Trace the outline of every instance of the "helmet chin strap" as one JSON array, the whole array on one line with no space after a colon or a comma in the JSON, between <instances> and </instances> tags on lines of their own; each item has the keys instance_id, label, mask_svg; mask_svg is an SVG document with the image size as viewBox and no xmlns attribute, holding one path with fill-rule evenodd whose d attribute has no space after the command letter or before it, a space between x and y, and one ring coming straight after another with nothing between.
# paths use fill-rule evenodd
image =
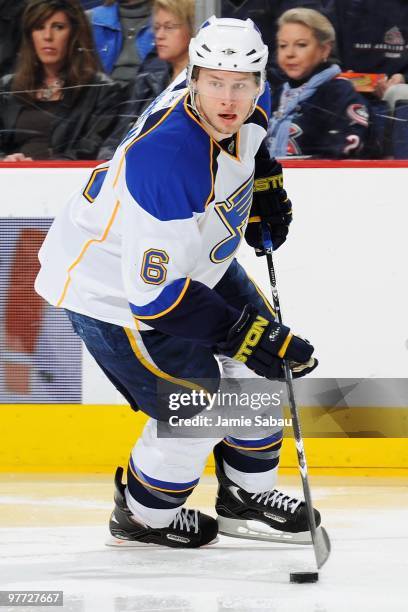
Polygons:
<instances>
[{"instance_id":1,"label":"helmet chin strap","mask_svg":"<svg viewBox=\"0 0 408 612\"><path fill-rule=\"evenodd\" d=\"M207 126L221 134L217 128L217 127L213 125L205 115L198 109L196 101L196 96L197 92L192 83L189 87L191 102L191 106L194 111L198 116L203 123ZM244 120L245 121L251 116L255 109L259 96L258 94L253 100L252 106L251 106L250 110ZM223 134L223 137L227 138L232 136L232 134Z\"/></svg>"}]
</instances>

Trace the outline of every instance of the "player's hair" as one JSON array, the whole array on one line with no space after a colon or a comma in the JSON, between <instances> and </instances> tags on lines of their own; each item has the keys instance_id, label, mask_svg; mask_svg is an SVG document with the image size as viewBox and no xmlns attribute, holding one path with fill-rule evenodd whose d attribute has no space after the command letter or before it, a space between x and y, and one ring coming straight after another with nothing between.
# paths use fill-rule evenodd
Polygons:
<instances>
[{"instance_id":1,"label":"player's hair","mask_svg":"<svg viewBox=\"0 0 408 612\"><path fill-rule=\"evenodd\" d=\"M158 10L162 9L168 11L173 14L185 24L187 25L192 35L195 29L195 0L153 0L153 13Z\"/></svg>"},{"instance_id":2,"label":"player's hair","mask_svg":"<svg viewBox=\"0 0 408 612\"><path fill-rule=\"evenodd\" d=\"M100 68L100 61L94 49L94 44L91 30L88 20L79 0L29 0L22 16L22 37L16 69L12 83L12 91L26 91L20 96L29 99L35 98L35 92L43 83L44 73L42 65L36 54L32 38L32 32L56 12L61 11L65 13L69 20L72 28L63 70L65 86L83 85L89 83ZM71 91L74 97L80 93L81 89L73 89Z\"/></svg>"},{"instance_id":3,"label":"player's hair","mask_svg":"<svg viewBox=\"0 0 408 612\"><path fill-rule=\"evenodd\" d=\"M313 9L303 8L296 8L285 11L277 21L279 30L283 25L295 23L303 25L311 29L318 42L322 45L329 43L334 44L336 36L334 28L329 20L321 13Z\"/></svg>"}]
</instances>

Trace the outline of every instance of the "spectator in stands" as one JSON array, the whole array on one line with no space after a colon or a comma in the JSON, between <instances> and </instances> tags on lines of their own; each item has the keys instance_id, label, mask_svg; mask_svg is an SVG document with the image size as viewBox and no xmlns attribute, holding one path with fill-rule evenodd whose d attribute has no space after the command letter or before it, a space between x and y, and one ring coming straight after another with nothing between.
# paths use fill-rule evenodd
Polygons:
<instances>
[{"instance_id":1,"label":"spectator in stands","mask_svg":"<svg viewBox=\"0 0 408 612\"><path fill-rule=\"evenodd\" d=\"M153 33L151 27L151 0L105 0L102 6L97 7L91 11L89 15L96 47L104 69L112 78L125 86L133 82L140 66L154 46Z\"/></svg>"},{"instance_id":2,"label":"spectator in stands","mask_svg":"<svg viewBox=\"0 0 408 612\"><path fill-rule=\"evenodd\" d=\"M167 79L164 81L162 89L178 76L186 67L188 63L188 54L189 44L194 31L195 5L195 0L154 0L153 7L153 29L155 37L155 44L157 52L159 58L167 63Z\"/></svg>"},{"instance_id":3,"label":"spectator in stands","mask_svg":"<svg viewBox=\"0 0 408 612\"><path fill-rule=\"evenodd\" d=\"M277 49L278 64L288 79L273 98L273 112L268 131L268 147L274 156L303 155L330 158L340 158L360 155L368 133L368 110L363 99L348 80L336 77L341 71L338 65L331 62L329 58L335 41L335 33L333 27L327 18L319 12L309 9L302 8L288 10L278 19Z\"/></svg>"},{"instance_id":4,"label":"spectator in stands","mask_svg":"<svg viewBox=\"0 0 408 612\"><path fill-rule=\"evenodd\" d=\"M14 161L36 159L94 159L102 142L116 122L115 109L119 102L119 86L98 70L99 60L92 50L92 35L87 18L78 0L29 0L23 15L22 28L22 41L16 73L0 79L0 153L5 161Z\"/></svg>"},{"instance_id":5,"label":"spectator in stands","mask_svg":"<svg viewBox=\"0 0 408 612\"><path fill-rule=\"evenodd\" d=\"M284 81L284 77L276 64L276 58L274 53L276 40L277 23L278 17L287 10L294 8L305 7L317 10L324 13L324 6L325 0L221 0L221 16L242 19L251 18L255 23L261 32L264 41L270 50L268 68L268 79L273 89Z\"/></svg>"},{"instance_id":6,"label":"spectator in stands","mask_svg":"<svg viewBox=\"0 0 408 612\"><path fill-rule=\"evenodd\" d=\"M20 41L21 31L21 18L24 7L25 0L0 0L0 76L10 73L13 70Z\"/></svg>"},{"instance_id":7,"label":"spectator in stands","mask_svg":"<svg viewBox=\"0 0 408 612\"><path fill-rule=\"evenodd\" d=\"M331 20L336 29L338 54L343 70L351 70L356 72L375 73L383 73L387 76L379 84L376 92L378 97L382 97L387 90L394 85L408 83L408 4L406 0L389 0L382 2L375 0L325 0L325 5Z\"/></svg>"},{"instance_id":8,"label":"spectator in stands","mask_svg":"<svg viewBox=\"0 0 408 612\"><path fill-rule=\"evenodd\" d=\"M122 106L121 114L122 118L117 127L104 144L99 154L100 159L111 158L116 148L133 123L148 105L186 68L188 61L188 49L190 40L194 30L195 0L153 0L153 29L155 36L156 49L149 53L138 73L127 103Z\"/></svg>"}]
</instances>

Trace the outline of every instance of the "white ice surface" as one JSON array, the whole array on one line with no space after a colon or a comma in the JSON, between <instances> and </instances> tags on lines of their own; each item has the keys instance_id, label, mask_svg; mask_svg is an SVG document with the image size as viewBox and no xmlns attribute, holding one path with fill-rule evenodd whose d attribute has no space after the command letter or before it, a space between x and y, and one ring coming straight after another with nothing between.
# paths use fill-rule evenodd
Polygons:
<instances>
[{"instance_id":1,"label":"white ice surface","mask_svg":"<svg viewBox=\"0 0 408 612\"><path fill-rule=\"evenodd\" d=\"M312 548L235 539L221 536L218 543L204 549L179 551L152 546L136 549L117 549L103 546L108 534L105 524L92 525L0 527L0 589L31 590L64 590L64 612L118 612L132 610L139 612L275 612L297 611L330 612L379 611L400 612L408 610L408 519L406 507L392 507L392 500L384 498L384 489L382 495L385 503L374 506L368 499L367 507L334 508L332 504L324 510L324 523L332 539L333 551L316 584L289 584L289 572L315 570ZM324 505L325 499L353 498L353 490L346 487L320 487L315 489L315 497ZM93 501L82 496L77 501L77 508L91 509ZM95 509L109 513L110 503L95 500ZM48 500L48 508L55 506L55 514L60 511L61 497ZM0 504L7 506L13 503L13 496L0 496ZM9 610L57 610L62 608L26 608ZM66 498L67 505L72 506L76 498L71 495ZM373 494L370 486L366 494ZM31 500L25 496L23 504ZM42 504L37 509L41 514Z\"/></svg>"}]
</instances>

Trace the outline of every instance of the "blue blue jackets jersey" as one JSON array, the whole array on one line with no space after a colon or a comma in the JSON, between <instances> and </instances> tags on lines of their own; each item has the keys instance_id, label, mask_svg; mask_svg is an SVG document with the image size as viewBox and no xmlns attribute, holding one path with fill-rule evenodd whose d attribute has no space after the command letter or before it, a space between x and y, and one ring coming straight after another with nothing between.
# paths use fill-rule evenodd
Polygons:
<instances>
[{"instance_id":1,"label":"blue blue jackets jersey","mask_svg":"<svg viewBox=\"0 0 408 612\"><path fill-rule=\"evenodd\" d=\"M251 206L255 158L266 133L269 111L269 90L262 96L256 109L237 134L226 142L218 143L209 136L191 107L188 93L181 79L155 100L122 142L111 161L96 168L80 192L74 195L53 225L40 252L41 269L36 284L37 291L50 302L107 322L144 329L153 327L163 332L211 345L225 337L227 330L239 315L212 289L225 274L240 244Z\"/></svg>"},{"instance_id":2,"label":"blue blue jackets jersey","mask_svg":"<svg viewBox=\"0 0 408 612\"><path fill-rule=\"evenodd\" d=\"M334 78L321 85L312 96L299 104L291 122L286 156L299 156L304 155L330 159L343 158L361 155L364 151L364 147L368 139L369 125L369 110L364 98L358 93L347 79L341 78ZM278 112L281 93L280 88L273 97L272 107L274 112ZM268 142L270 153L274 154L273 142Z\"/></svg>"}]
</instances>

